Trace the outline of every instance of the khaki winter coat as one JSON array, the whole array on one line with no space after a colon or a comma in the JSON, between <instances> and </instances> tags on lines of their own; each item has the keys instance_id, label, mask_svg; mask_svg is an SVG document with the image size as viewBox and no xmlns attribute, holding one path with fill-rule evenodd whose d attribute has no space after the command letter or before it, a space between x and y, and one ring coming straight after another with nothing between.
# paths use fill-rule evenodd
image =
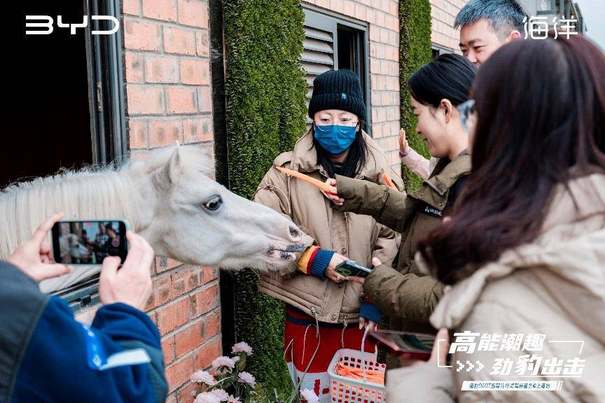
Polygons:
<instances>
[{"instance_id":1,"label":"khaki winter coat","mask_svg":"<svg viewBox=\"0 0 605 403\"><path fill-rule=\"evenodd\" d=\"M370 298L389 318L388 328L392 330L405 330L417 332L435 332L429 322L429 318L443 291L442 284L418 270L414 261L418 243L440 224L450 208L453 200L460 191L461 178L469 174L471 166L470 155L465 151L452 161L441 159L431 175L417 192L410 194L395 191L385 186L363 181L337 176L337 188L339 193L346 201L340 209L373 216L379 222L386 225L402 234L402 239L397 270L387 262L375 268L365 281L364 289Z\"/></svg>"},{"instance_id":2,"label":"khaki winter coat","mask_svg":"<svg viewBox=\"0 0 605 403\"><path fill-rule=\"evenodd\" d=\"M396 232L378 223L370 216L338 212L331 207L330 202L318 189L303 181L289 177L272 167L262 180L255 195L254 200L287 215L306 233L316 240L322 248L332 250L350 258L370 268L372 257L378 257L388 263L393 261L397 253L400 237ZM280 278L274 275L262 275L259 286L261 291L299 309L323 322L340 323L357 321L360 303L361 285L351 282L341 284L298 273L290 278ZM323 181L327 179L326 173L318 163L316 151L313 145L312 135L308 133L299 140L292 151L281 154L274 161L274 166L281 166L296 170ZM358 177L376 181L385 171L398 186L402 187L402 181L390 168L383 153L378 146L367 134L363 133L369 152L368 159Z\"/></svg>"},{"instance_id":3,"label":"khaki winter coat","mask_svg":"<svg viewBox=\"0 0 605 403\"><path fill-rule=\"evenodd\" d=\"M471 355L460 352L453 354L453 360L478 360L487 367L480 371L457 372L453 369L437 368L432 364L390 371L387 376L388 402L395 402L511 402L605 402L605 174L594 174L569 182L570 193L561 186L556 191L540 236L530 243L505 252L497 261L484 265L470 277L458 283L445 293L430 320L436 328L446 327L458 331L467 330L484 334L546 334L545 348L539 353L543 359L568 359L576 356L587 361L580 378L561 378L549 376L537 378L517 378L514 372L508 376L489 375L495 359L511 359L516 363L520 355L529 354L523 351L476 352ZM496 391L486 392L472 391L460 392L463 381L499 380L503 381L534 380L563 381L562 389L554 391ZM553 341L583 341L582 353L579 343L549 343ZM419 266L425 267L418 256Z\"/></svg>"}]
</instances>

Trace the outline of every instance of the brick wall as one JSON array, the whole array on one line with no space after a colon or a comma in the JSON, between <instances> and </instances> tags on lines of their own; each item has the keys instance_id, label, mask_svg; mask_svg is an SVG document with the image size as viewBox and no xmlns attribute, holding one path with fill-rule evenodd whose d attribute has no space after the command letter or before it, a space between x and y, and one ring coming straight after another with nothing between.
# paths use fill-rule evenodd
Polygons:
<instances>
[{"instance_id":1,"label":"brick wall","mask_svg":"<svg viewBox=\"0 0 605 403\"><path fill-rule=\"evenodd\" d=\"M398 152L398 135L400 114L399 107L399 2L392 0L364 0L360 1L340 0L307 0L302 3L311 4L343 15L367 22L369 27L369 63L373 136L378 142L387 155L388 160L399 173L400 167Z\"/></svg>"},{"instance_id":2,"label":"brick wall","mask_svg":"<svg viewBox=\"0 0 605 403\"><path fill-rule=\"evenodd\" d=\"M468 0L430 0L431 6L432 28L432 42L460 54L459 47L459 31L453 28L455 17L461 8L465 5Z\"/></svg>"},{"instance_id":3,"label":"brick wall","mask_svg":"<svg viewBox=\"0 0 605 403\"><path fill-rule=\"evenodd\" d=\"M123 0L127 111L130 148L135 156L143 156L150 149L175 144L195 144L212 149L213 145L212 112L209 59L208 5L206 1L194 0ZM184 265L170 259L158 257L154 268L153 279L153 294L145 308L160 330L170 392L169 403L191 402L193 386L187 381L194 370L208 367L213 359L222 354L218 276L217 269Z\"/></svg>"}]
</instances>

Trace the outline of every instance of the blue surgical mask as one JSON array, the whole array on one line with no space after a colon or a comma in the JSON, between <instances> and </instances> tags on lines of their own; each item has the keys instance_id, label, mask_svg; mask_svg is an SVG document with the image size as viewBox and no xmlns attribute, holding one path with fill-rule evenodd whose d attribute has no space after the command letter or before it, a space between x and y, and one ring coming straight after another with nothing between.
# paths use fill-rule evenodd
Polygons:
<instances>
[{"instance_id":1,"label":"blue surgical mask","mask_svg":"<svg viewBox=\"0 0 605 403\"><path fill-rule=\"evenodd\" d=\"M355 139L357 130L356 126L332 125L315 125L314 133L314 137L325 151L332 155L337 155L341 154L349 148Z\"/></svg>"}]
</instances>

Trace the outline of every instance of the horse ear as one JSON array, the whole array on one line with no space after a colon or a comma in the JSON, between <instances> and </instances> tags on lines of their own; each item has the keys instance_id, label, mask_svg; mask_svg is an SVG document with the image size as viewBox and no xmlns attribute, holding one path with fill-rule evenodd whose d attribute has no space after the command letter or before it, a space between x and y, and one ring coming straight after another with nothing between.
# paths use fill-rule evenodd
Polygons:
<instances>
[{"instance_id":1,"label":"horse ear","mask_svg":"<svg viewBox=\"0 0 605 403\"><path fill-rule=\"evenodd\" d=\"M153 174L153 183L155 187L159 190L168 191L171 186L182 173L181 156L180 157L179 147L176 147L170 158L166 164Z\"/></svg>"}]
</instances>

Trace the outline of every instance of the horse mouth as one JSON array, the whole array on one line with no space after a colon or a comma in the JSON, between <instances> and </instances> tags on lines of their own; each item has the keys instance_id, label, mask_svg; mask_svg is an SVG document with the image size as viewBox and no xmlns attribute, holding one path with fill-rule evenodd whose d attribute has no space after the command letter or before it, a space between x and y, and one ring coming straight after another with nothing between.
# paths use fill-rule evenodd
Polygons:
<instances>
[{"instance_id":1,"label":"horse mouth","mask_svg":"<svg viewBox=\"0 0 605 403\"><path fill-rule=\"evenodd\" d=\"M303 243L299 243L286 246L285 248L281 247L273 247L273 246L268 249L267 254L269 257L276 258L283 261L293 261L297 260L300 254L305 250L307 246Z\"/></svg>"}]
</instances>

